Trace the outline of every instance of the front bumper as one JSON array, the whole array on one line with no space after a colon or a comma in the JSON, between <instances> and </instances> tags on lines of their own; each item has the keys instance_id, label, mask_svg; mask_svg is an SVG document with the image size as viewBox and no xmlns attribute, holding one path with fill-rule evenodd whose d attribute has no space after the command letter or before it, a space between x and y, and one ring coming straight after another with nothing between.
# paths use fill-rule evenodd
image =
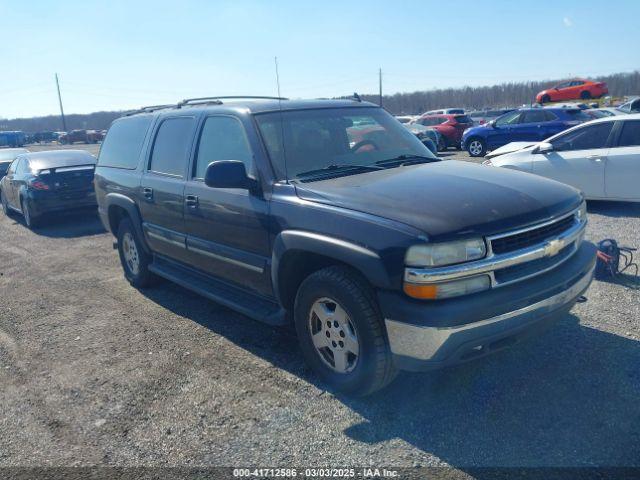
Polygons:
<instances>
[{"instance_id":1,"label":"front bumper","mask_svg":"<svg viewBox=\"0 0 640 480\"><path fill-rule=\"evenodd\" d=\"M552 271L513 285L468 296L433 302L419 302L388 292L378 292L379 302L384 315L389 342L396 366L404 370L420 371L452 365L483 356L508 346L567 314L591 283L595 266L595 246L585 241L572 257Z\"/></svg>"}]
</instances>

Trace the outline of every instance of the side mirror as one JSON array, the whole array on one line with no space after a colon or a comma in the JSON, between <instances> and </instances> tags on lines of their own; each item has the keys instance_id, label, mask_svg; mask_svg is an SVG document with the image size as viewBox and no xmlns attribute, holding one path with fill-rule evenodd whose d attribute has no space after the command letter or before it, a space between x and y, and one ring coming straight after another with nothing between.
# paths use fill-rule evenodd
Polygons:
<instances>
[{"instance_id":1,"label":"side mirror","mask_svg":"<svg viewBox=\"0 0 640 480\"><path fill-rule=\"evenodd\" d=\"M554 148L552 144L547 142L541 142L536 148L535 154L536 153L543 154L551 152L555 149Z\"/></svg>"},{"instance_id":2,"label":"side mirror","mask_svg":"<svg viewBox=\"0 0 640 480\"><path fill-rule=\"evenodd\" d=\"M492 128L497 128L496 120L493 120L489 122L488 122L487 126L488 125Z\"/></svg>"},{"instance_id":3,"label":"side mirror","mask_svg":"<svg viewBox=\"0 0 640 480\"><path fill-rule=\"evenodd\" d=\"M204 180L206 185L213 188L237 188L251 190L255 188L256 182L247 175L245 166L243 162L236 160L223 160L210 163L206 170Z\"/></svg>"}]
</instances>

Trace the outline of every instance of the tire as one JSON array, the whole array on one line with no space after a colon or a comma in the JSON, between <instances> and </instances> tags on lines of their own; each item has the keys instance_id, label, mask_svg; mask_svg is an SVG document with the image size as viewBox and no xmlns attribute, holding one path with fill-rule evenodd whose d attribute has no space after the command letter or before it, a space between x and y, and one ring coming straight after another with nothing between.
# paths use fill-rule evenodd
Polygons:
<instances>
[{"instance_id":1,"label":"tire","mask_svg":"<svg viewBox=\"0 0 640 480\"><path fill-rule=\"evenodd\" d=\"M550 96L547 94L545 94L541 99L541 104L549 103L551 100Z\"/></svg>"},{"instance_id":2,"label":"tire","mask_svg":"<svg viewBox=\"0 0 640 480\"><path fill-rule=\"evenodd\" d=\"M1 202L3 212L5 216L10 217L12 216L13 212L9 206L8 201L5 196L4 192L0 189L0 204Z\"/></svg>"},{"instance_id":3,"label":"tire","mask_svg":"<svg viewBox=\"0 0 640 480\"><path fill-rule=\"evenodd\" d=\"M372 290L356 272L342 266L333 266L315 272L304 280L298 290L294 308L294 321L302 353L308 365L327 383L337 390L354 395L365 396L388 385L398 373L393 364L382 317Z\"/></svg>"},{"instance_id":4,"label":"tire","mask_svg":"<svg viewBox=\"0 0 640 480\"><path fill-rule=\"evenodd\" d=\"M583 91L582 93L581 91L580 98L583 99L590 99L591 97L591 93L588 91Z\"/></svg>"},{"instance_id":5,"label":"tire","mask_svg":"<svg viewBox=\"0 0 640 480\"><path fill-rule=\"evenodd\" d=\"M119 223L117 238L117 243L119 256L125 277L134 288L145 288L153 285L158 282L158 277L147 268L152 261L152 256L143 249L142 244L130 220L126 218Z\"/></svg>"},{"instance_id":6,"label":"tire","mask_svg":"<svg viewBox=\"0 0 640 480\"><path fill-rule=\"evenodd\" d=\"M40 218L34 215L33 214L28 200L26 200L21 196L20 203L21 209L24 219L25 223L28 228L32 230L36 228L39 224Z\"/></svg>"},{"instance_id":7,"label":"tire","mask_svg":"<svg viewBox=\"0 0 640 480\"><path fill-rule=\"evenodd\" d=\"M485 141L480 138L473 137L467 141L467 151L471 157L483 157L486 153L486 145Z\"/></svg>"},{"instance_id":8,"label":"tire","mask_svg":"<svg viewBox=\"0 0 640 480\"><path fill-rule=\"evenodd\" d=\"M447 148L446 143L443 138L444 137L440 137L438 145L438 151L441 152L446 150Z\"/></svg>"}]
</instances>

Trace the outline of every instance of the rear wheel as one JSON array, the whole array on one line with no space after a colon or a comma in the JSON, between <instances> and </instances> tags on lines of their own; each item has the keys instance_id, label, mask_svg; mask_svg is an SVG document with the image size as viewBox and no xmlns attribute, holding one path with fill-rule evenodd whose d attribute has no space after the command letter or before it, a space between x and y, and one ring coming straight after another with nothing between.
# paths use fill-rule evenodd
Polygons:
<instances>
[{"instance_id":1,"label":"rear wheel","mask_svg":"<svg viewBox=\"0 0 640 480\"><path fill-rule=\"evenodd\" d=\"M590 99L591 97L591 93L588 91L583 91L582 93L581 91L580 98L583 99Z\"/></svg>"},{"instance_id":2,"label":"rear wheel","mask_svg":"<svg viewBox=\"0 0 640 480\"><path fill-rule=\"evenodd\" d=\"M27 199L21 198L21 208L26 226L30 229L33 229L37 227L39 223L39 218L33 214L32 209L30 203Z\"/></svg>"},{"instance_id":3,"label":"rear wheel","mask_svg":"<svg viewBox=\"0 0 640 480\"><path fill-rule=\"evenodd\" d=\"M366 395L382 388L392 381L396 374L384 329L383 320L371 289L359 275L347 268L337 266L326 268L314 273L304 280L297 293L294 310L295 325L302 352L307 362L322 379L336 389L356 395Z\"/></svg>"},{"instance_id":4,"label":"rear wheel","mask_svg":"<svg viewBox=\"0 0 640 480\"><path fill-rule=\"evenodd\" d=\"M4 193L4 191L0 190L0 200L2 207L2 208L4 215L8 217L12 215L12 211L8 205L8 201Z\"/></svg>"},{"instance_id":5,"label":"rear wheel","mask_svg":"<svg viewBox=\"0 0 640 480\"><path fill-rule=\"evenodd\" d=\"M127 217L120 222L118 230L118 250L125 277L135 288L142 288L150 286L157 282L157 276L150 271L148 267L152 260L151 255L144 251L141 241L136 233L130 220Z\"/></svg>"},{"instance_id":6,"label":"rear wheel","mask_svg":"<svg viewBox=\"0 0 640 480\"><path fill-rule=\"evenodd\" d=\"M486 144L482 139L478 138L471 138L467 143L467 150L471 157L483 157L486 153Z\"/></svg>"}]
</instances>

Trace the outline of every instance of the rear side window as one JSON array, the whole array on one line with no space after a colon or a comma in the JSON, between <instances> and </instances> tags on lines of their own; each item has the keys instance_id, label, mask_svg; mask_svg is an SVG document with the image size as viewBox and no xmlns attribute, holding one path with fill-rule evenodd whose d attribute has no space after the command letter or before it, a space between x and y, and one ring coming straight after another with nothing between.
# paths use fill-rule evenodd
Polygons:
<instances>
[{"instance_id":1,"label":"rear side window","mask_svg":"<svg viewBox=\"0 0 640 480\"><path fill-rule=\"evenodd\" d=\"M544 112L545 117L545 121L554 121L558 120L558 118L553 112L546 110Z\"/></svg>"},{"instance_id":2,"label":"rear side window","mask_svg":"<svg viewBox=\"0 0 640 480\"><path fill-rule=\"evenodd\" d=\"M581 110L575 109L571 109L569 110L565 110L564 112L571 121L588 121L592 118Z\"/></svg>"},{"instance_id":3,"label":"rear side window","mask_svg":"<svg viewBox=\"0 0 640 480\"><path fill-rule=\"evenodd\" d=\"M640 121L624 121L618 144L618 146L622 147L631 146L640 146Z\"/></svg>"},{"instance_id":4,"label":"rear side window","mask_svg":"<svg viewBox=\"0 0 640 480\"><path fill-rule=\"evenodd\" d=\"M555 139L552 143L555 151L564 151L585 150L602 148L606 147L608 138L614 122L610 122L599 123L575 130Z\"/></svg>"},{"instance_id":5,"label":"rear side window","mask_svg":"<svg viewBox=\"0 0 640 480\"><path fill-rule=\"evenodd\" d=\"M454 117L457 122L460 123L473 123L473 121L469 116L465 115L459 115Z\"/></svg>"},{"instance_id":6,"label":"rear side window","mask_svg":"<svg viewBox=\"0 0 640 480\"><path fill-rule=\"evenodd\" d=\"M439 125L447 121L447 118L443 117L434 117L430 118L424 118L419 120L418 123L425 126L432 126Z\"/></svg>"},{"instance_id":7,"label":"rear side window","mask_svg":"<svg viewBox=\"0 0 640 480\"><path fill-rule=\"evenodd\" d=\"M191 117L177 117L164 120L157 131L153 147L149 169L153 172L183 177L189 154L195 122L195 118Z\"/></svg>"},{"instance_id":8,"label":"rear side window","mask_svg":"<svg viewBox=\"0 0 640 480\"><path fill-rule=\"evenodd\" d=\"M147 131L152 119L151 115L126 118L117 121L112 124L101 147L98 159L98 165L101 166L128 169L136 169L139 157Z\"/></svg>"},{"instance_id":9,"label":"rear side window","mask_svg":"<svg viewBox=\"0 0 640 480\"><path fill-rule=\"evenodd\" d=\"M216 116L207 118L203 127L199 143L194 178L204 178L206 170L209 164L215 161L224 160L235 160L242 161L248 173L252 170L253 158L246 136L244 128L238 119L226 116Z\"/></svg>"},{"instance_id":10,"label":"rear side window","mask_svg":"<svg viewBox=\"0 0 640 480\"><path fill-rule=\"evenodd\" d=\"M523 117L519 123L538 123L547 121L545 113L543 110L530 110L532 111L527 111L523 113Z\"/></svg>"}]
</instances>

